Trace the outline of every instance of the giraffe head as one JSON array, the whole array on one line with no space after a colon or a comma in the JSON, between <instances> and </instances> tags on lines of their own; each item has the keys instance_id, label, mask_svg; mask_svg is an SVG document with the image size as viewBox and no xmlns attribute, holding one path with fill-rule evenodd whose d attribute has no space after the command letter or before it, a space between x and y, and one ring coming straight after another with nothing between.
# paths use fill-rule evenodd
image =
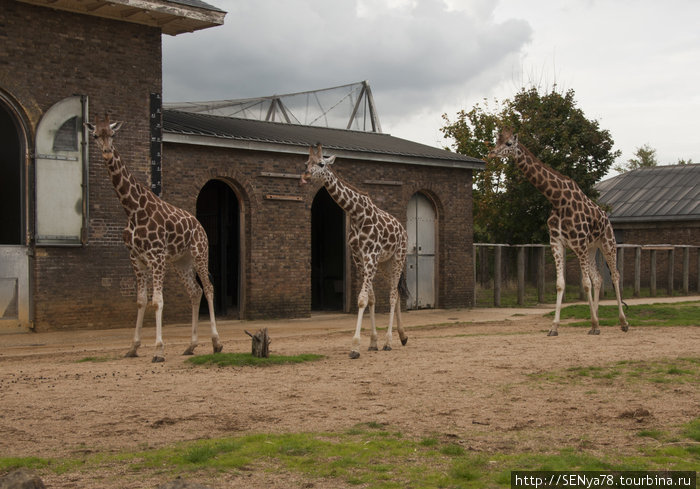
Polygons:
<instances>
[{"instance_id":1,"label":"giraffe head","mask_svg":"<svg viewBox=\"0 0 700 489\"><path fill-rule=\"evenodd\" d=\"M316 146L310 146L309 158L306 164L306 168L300 179L300 185L306 184L310 181L318 181L323 179L330 171L330 166L335 162L335 156L324 157L323 154L321 143L317 143Z\"/></svg>"},{"instance_id":2,"label":"giraffe head","mask_svg":"<svg viewBox=\"0 0 700 489\"><path fill-rule=\"evenodd\" d=\"M104 120L96 119L95 125L86 121L85 125L93 137L100 148L105 159L111 158L114 151L113 142L113 137L123 124L121 121L111 123L108 115L105 115Z\"/></svg>"},{"instance_id":3,"label":"giraffe head","mask_svg":"<svg viewBox=\"0 0 700 489\"><path fill-rule=\"evenodd\" d=\"M497 138L495 146L489 151L488 158L503 158L515 155L515 151L518 145L518 135L514 133L511 129L505 128L507 129L502 129Z\"/></svg>"}]
</instances>

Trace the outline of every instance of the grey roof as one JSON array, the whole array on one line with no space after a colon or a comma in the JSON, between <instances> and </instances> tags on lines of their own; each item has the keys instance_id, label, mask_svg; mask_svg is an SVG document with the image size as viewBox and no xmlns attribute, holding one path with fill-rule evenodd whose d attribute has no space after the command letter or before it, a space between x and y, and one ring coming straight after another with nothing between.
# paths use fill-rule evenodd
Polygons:
<instances>
[{"instance_id":1,"label":"grey roof","mask_svg":"<svg viewBox=\"0 0 700 489\"><path fill-rule=\"evenodd\" d=\"M296 153L308 153L308 146L321 142L326 151L341 157L385 161L412 164L455 167L473 169L483 169L485 163L479 159L384 134L273 122L192 113L168 109L163 109L164 142L210 145Z\"/></svg>"},{"instance_id":2,"label":"grey roof","mask_svg":"<svg viewBox=\"0 0 700 489\"><path fill-rule=\"evenodd\" d=\"M600 194L600 201L612 207L610 218L612 222L652 221L669 220L700 220L700 164L691 164L687 165L661 166L630 171L598 183L596 187Z\"/></svg>"},{"instance_id":3,"label":"grey roof","mask_svg":"<svg viewBox=\"0 0 700 489\"><path fill-rule=\"evenodd\" d=\"M200 0L170 0L171 2L180 4L192 7L199 8L206 10L216 11L221 12L225 12L219 8Z\"/></svg>"}]
</instances>

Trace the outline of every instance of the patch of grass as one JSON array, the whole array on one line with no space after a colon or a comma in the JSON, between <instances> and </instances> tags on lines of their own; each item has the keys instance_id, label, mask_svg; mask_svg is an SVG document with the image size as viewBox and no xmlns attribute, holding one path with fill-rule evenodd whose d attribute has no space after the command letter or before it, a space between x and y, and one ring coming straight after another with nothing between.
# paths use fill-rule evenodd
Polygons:
<instances>
[{"instance_id":1,"label":"patch of grass","mask_svg":"<svg viewBox=\"0 0 700 489\"><path fill-rule=\"evenodd\" d=\"M276 355L272 355L268 358L258 358L249 353L213 353L215 354L200 355L190 358L186 361L197 366L206 365L215 365L221 367L244 366L265 366L285 364L294 364L320 360L325 356L316 354L303 354L291 356Z\"/></svg>"},{"instance_id":2,"label":"patch of grass","mask_svg":"<svg viewBox=\"0 0 700 489\"><path fill-rule=\"evenodd\" d=\"M88 356L77 360L77 363L98 363L110 361L115 359L113 357L105 356Z\"/></svg>"},{"instance_id":3,"label":"patch of grass","mask_svg":"<svg viewBox=\"0 0 700 489\"><path fill-rule=\"evenodd\" d=\"M128 465L133 478L140 478L149 473L188 477L195 473L214 478L221 472L236 472L242 470L264 470L269 473L298 472L308 479L329 479L372 489L399 489L407 487L456 488L509 487L511 470L695 470L700 460L696 442L700 439L700 417L679 428L680 442L671 444L660 444L644 447L639 455L621 455L612 448L604 452L597 450L593 452L571 447L539 452L468 452L455 442L434 437L411 440L379 423L363 423L343 433L257 434L180 443L162 448L130 453L87 455L82 458L59 460L32 458L0 458L0 471L18 467L57 471L62 470L82 471ZM639 434L659 440L669 439L671 435L658 431Z\"/></svg>"},{"instance_id":4,"label":"patch of grass","mask_svg":"<svg viewBox=\"0 0 700 489\"><path fill-rule=\"evenodd\" d=\"M562 371L553 371L535 374L531 374L530 378L565 384L586 379L592 380L649 382L659 384L677 384L692 383L697 384L700 380L700 357L681 357L673 359L661 359L653 361L621 361L602 366L580 366L570 367Z\"/></svg>"},{"instance_id":5,"label":"patch of grass","mask_svg":"<svg viewBox=\"0 0 700 489\"><path fill-rule=\"evenodd\" d=\"M625 314L631 327L650 326L698 326L700 315L700 302L681 302L667 304L663 303L636 305L625 309ZM566 326L590 327L590 310L587 304L578 304L561 308L561 320L580 319L581 321L567 323ZM601 326L614 326L618 324L618 310L616 305L599 306L599 322ZM553 317L554 311L546 315Z\"/></svg>"}]
</instances>

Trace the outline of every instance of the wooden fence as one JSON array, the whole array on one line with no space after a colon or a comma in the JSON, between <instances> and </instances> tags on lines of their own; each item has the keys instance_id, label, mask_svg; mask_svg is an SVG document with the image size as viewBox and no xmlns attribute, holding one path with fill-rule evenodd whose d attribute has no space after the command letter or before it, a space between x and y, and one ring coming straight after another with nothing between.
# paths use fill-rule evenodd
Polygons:
<instances>
[{"instance_id":1,"label":"wooden fence","mask_svg":"<svg viewBox=\"0 0 700 489\"><path fill-rule=\"evenodd\" d=\"M556 274L548 245L539 244L514 245L477 243L473 245L474 281L474 303L479 304L477 297L477 289L483 290L493 287L493 306L498 307L502 306L502 296L504 284L515 285L518 305L525 305L526 283L534 284L538 303L547 303L545 285L556 281ZM700 293L700 246L676 245L648 245L618 244L617 249L617 263L620 276L621 287L629 286L628 279L632 281L632 294L636 297L641 295L643 282L648 288L647 294L652 297L660 293L657 284L661 281L665 286L665 295ZM576 274L579 289L578 298L583 301L585 297L581 282L578 261L574 254L567 250L567 263L565 276ZM605 297L606 289L613 290L609 272L599 251L596 257L599 269L602 273L604 278L601 288L601 298ZM691 256L695 257L695 265L691 267ZM632 270L627 270L624 264L631 264ZM676 264L676 255L679 255L680 263ZM659 262L663 263L663 267L659 267ZM680 272L680 281L676 276ZM509 256L504 258L506 252Z\"/></svg>"}]
</instances>

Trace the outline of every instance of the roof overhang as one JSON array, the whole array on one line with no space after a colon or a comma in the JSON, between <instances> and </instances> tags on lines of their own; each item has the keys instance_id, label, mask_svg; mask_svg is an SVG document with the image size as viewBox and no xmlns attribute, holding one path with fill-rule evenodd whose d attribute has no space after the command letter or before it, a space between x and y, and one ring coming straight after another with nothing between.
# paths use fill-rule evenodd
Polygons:
<instances>
[{"instance_id":1,"label":"roof overhang","mask_svg":"<svg viewBox=\"0 0 700 489\"><path fill-rule=\"evenodd\" d=\"M256 151L293 154L308 156L309 149L308 145L278 143L221 137L172 133L164 132L163 137L163 142L168 143L215 147ZM333 149L333 154L340 158L391 163L476 170L484 170L484 162L472 162L459 160L441 159L417 156L401 155L362 151L351 151L339 149Z\"/></svg>"},{"instance_id":2,"label":"roof overhang","mask_svg":"<svg viewBox=\"0 0 700 489\"><path fill-rule=\"evenodd\" d=\"M88 15L150 26L160 28L164 34L175 35L221 25L224 23L225 12L198 0L189 1L183 0L178 1L168 0L18 0L26 3Z\"/></svg>"}]
</instances>

